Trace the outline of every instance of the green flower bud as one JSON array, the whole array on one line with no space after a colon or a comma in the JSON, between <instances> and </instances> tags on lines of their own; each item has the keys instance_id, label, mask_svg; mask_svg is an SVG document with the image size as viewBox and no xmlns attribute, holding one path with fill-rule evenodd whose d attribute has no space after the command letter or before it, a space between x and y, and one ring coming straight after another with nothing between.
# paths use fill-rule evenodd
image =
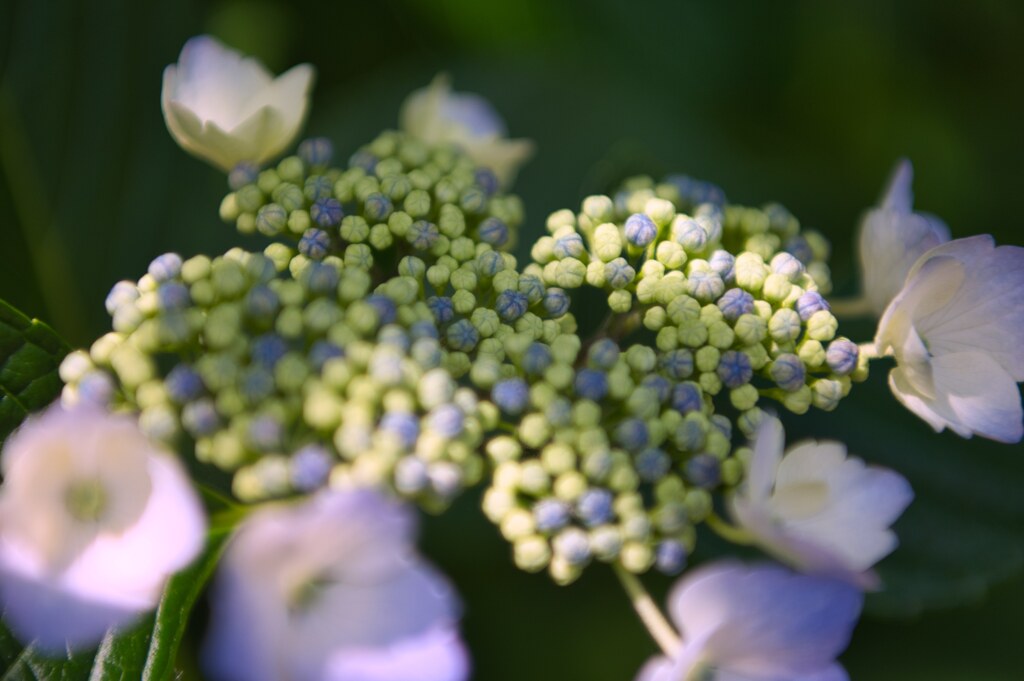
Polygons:
<instances>
[{"instance_id":1,"label":"green flower bud","mask_svg":"<svg viewBox=\"0 0 1024 681\"><path fill-rule=\"evenodd\" d=\"M776 311L769 320L768 327L768 331L773 340L781 344L786 344L794 341L799 337L802 327L801 321L799 315L795 310L787 308L783 308Z\"/></svg>"},{"instance_id":2,"label":"green flower bud","mask_svg":"<svg viewBox=\"0 0 1024 681\"><path fill-rule=\"evenodd\" d=\"M809 367L819 367L824 365L826 361L826 355L825 350L821 343L817 340L806 340L799 344L797 348L797 353L801 360Z\"/></svg>"},{"instance_id":3,"label":"green flower bud","mask_svg":"<svg viewBox=\"0 0 1024 681\"><path fill-rule=\"evenodd\" d=\"M514 560L517 567L528 572L537 572L547 567L551 559L551 552L548 542L542 537L537 534L518 538L513 544L514 550ZM565 570L559 574L564 578L568 578L570 570Z\"/></svg>"},{"instance_id":4,"label":"green flower bud","mask_svg":"<svg viewBox=\"0 0 1024 681\"><path fill-rule=\"evenodd\" d=\"M732 346L736 336L732 328L725 322L720 320L709 323L708 330L708 343L714 347L723 350L727 349Z\"/></svg>"},{"instance_id":5,"label":"green flower bud","mask_svg":"<svg viewBox=\"0 0 1024 681\"><path fill-rule=\"evenodd\" d=\"M766 338L768 330L766 321L759 316L752 314L742 314L735 323L734 329L737 340L744 345L754 345L760 343Z\"/></svg>"},{"instance_id":6,"label":"green flower bud","mask_svg":"<svg viewBox=\"0 0 1024 681\"><path fill-rule=\"evenodd\" d=\"M744 411L753 407L757 404L759 398L759 394L757 389L750 383L730 391L730 400L732 404L737 410Z\"/></svg>"},{"instance_id":7,"label":"green flower bud","mask_svg":"<svg viewBox=\"0 0 1024 681\"><path fill-rule=\"evenodd\" d=\"M837 380L821 378L816 380L811 384L812 398L814 406L825 411L832 411L837 407L844 394L842 383Z\"/></svg>"},{"instance_id":8,"label":"green flower bud","mask_svg":"<svg viewBox=\"0 0 1024 681\"><path fill-rule=\"evenodd\" d=\"M703 346L695 352L695 365L698 370L705 373L714 372L718 365L720 360L721 354L717 348L709 346Z\"/></svg>"},{"instance_id":9,"label":"green flower bud","mask_svg":"<svg viewBox=\"0 0 1024 681\"><path fill-rule=\"evenodd\" d=\"M786 408L793 413L798 414L803 414L808 411L813 399L812 389L806 385L794 392L789 392L784 394L781 401Z\"/></svg>"},{"instance_id":10,"label":"green flower bud","mask_svg":"<svg viewBox=\"0 0 1024 681\"><path fill-rule=\"evenodd\" d=\"M591 245L592 251L599 259L605 262L609 262L621 256L623 245L619 227L611 223L604 223L599 225L594 231Z\"/></svg>"},{"instance_id":11,"label":"green flower bud","mask_svg":"<svg viewBox=\"0 0 1024 681\"><path fill-rule=\"evenodd\" d=\"M813 314L807 322L807 333L810 338L819 341L828 341L833 339L838 327L838 322L834 316L828 310L819 310Z\"/></svg>"},{"instance_id":12,"label":"green flower bud","mask_svg":"<svg viewBox=\"0 0 1024 681\"><path fill-rule=\"evenodd\" d=\"M722 383L717 373L709 372L701 374L698 380L702 390L706 393L713 396L718 394L722 388Z\"/></svg>"},{"instance_id":13,"label":"green flower bud","mask_svg":"<svg viewBox=\"0 0 1024 681\"><path fill-rule=\"evenodd\" d=\"M734 267L734 274L737 285L753 293L760 291L765 280L771 272L761 256L754 253L744 252L737 257Z\"/></svg>"},{"instance_id":14,"label":"green flower bud","mask_svg":"<svg viewBox=\"0 0 1024 681\"><path fill-rule=\"evenodd\" d=\"M288 231L296 235L301 235L312 226L312 221L307 210L294 210L289 215L287 223Z\"/></svg>"},{"instance_id":15,"label":"green flower bud","mask_svg":"<svg viewBox=\"0 0 1024 681\"><path fill-rule=\"evenodd\" d=\"M611 292L608 297L608 305L611 311L615 313L626 313L631 309L633 300L632 294L625 290L617 290Z\"/></svg>"},{"instance_id":16,"label":"green flower bud","mask_svg":"<svg viewBox=\"0 0 1024 681\"><path fill-rule=\"evenodd\" d=\"M793 289L793 285L785 275L778 273L774 273L767 276L763 283L762 289L762 293L767 301L778 304L787 298Z\"/></svg>"},{"instance_id":17,"label":"green flower bud","mask_svg":"<svg viewBox=\"0 0 1024 681\"><path fill-rule=\"evenodd\" d=\"M708 341L708 328L700 319L684 320L678 327L678 334L679 342L688 347L695 348L703 346Z\"/></svg>"}]
</instances>

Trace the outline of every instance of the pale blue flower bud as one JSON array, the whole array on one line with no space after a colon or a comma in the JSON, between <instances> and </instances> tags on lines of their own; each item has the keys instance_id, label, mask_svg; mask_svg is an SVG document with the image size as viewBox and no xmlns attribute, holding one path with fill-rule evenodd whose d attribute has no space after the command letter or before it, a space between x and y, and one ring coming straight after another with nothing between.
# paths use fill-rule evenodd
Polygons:
<instances>
[{"instance_id":1,"label":"pale blue flower bud","mask_svg":"<svg viewBox=\"0 0 1024 681\"><path fill-rule=\"evenodd\" d=\"M635 213L627 218L624 228L625 236L626 240L633 245L639 247L645 247L655 240L657 233L657 227L652 219L644 213Z\"/></svg>"},{"instance_id":2,"label":"pale blue flower bud","mask_svg":"<svg viewBox=\"0 0 1024 681\"><path fill-rule=\"evenodd\" d=\"M326 295L333 294L338 285L340 278L338 270L333 266L316 261L311 261L303 271L300 278L311 293L315 295Z\"/></svg>"},{"instance_id":3,"label":"pale blue flower bud","mask_svg":"<svg viewBox=\"0 0 1024 681\"><path fill-rule=\"evenodd\" d=\"M259 416L250 421L247 431L247 440L251 446L260 451L272 451L281 446L283 435L283 429L281 424L277 419L270 416Z\"/></svg>"},{"instance_id":4,"label":"pale blue flower bud","mask_svg":"<svg viewBox=\"0 0 1024 681\"><path fill-rule=\"evenodd\" d=\"M253 361L269 368L273 368L277 363L289 350L289 345L281 336L272 333L260 336L253 340L250 346L250 355Z\"/></svg>"},{"instance_id":5,"label":"pale blue flower bud","mask_svg":"<svg viewBox=\"0 0 1024 681\"><path fill-rule=\"evenodd\" d=\"M629 418L621 422L615 429L615 440L626 449L632 451L638 451L646 447L649 441L649 430L646 423L642 420L637 418Z\"/></svg>"},{"instance_id":6,"label":"pale blue flower bud","mask_svg":"<svg viewBox=\"0 0 1024 681\"><path fill-rule=\"evenodd\" d=\"M427 422L430 430L448 439L454 439L462 433L464 426L465 418L461 409L454 404L442 404L431 410L427 417Z\"/></svg>"},{"instance_id":7,"label":"pale blue flower bud","mask_svg":"<svg viewBox=\"0 0 1024 681\"><path fill-rule=\"evenodd\" d=\"M598 402L606 396L608 391L608 382L607 375L603 372L592 369L582 369L577 373L574 385L576 394L580 397Z\"/></svg>"},{"instance_id":8,"label":"pale blue flower bud","mask_svg":"<svg viewBox=\"0 0 1024 681\"><path fill-rule=\"evenodd\" d=\"M586 249L583 239L578 233L570 233L555 239L552 249L555 256L560 259L567 258L578 258L583 255Z\"/></svg>"},{"instance_id":9,"label":"pale blue flower bud","mask_svg":"<svg viewBox=\"0 0 1024 681\"><path fill-rule=\"evenodd\" d=\"M282 206L276 203L271 203L261 207L258 211L256 217L256 228L263 234L267 236L275 236L283 232L287 228L288 214Z\"/></svg>"},{"instance_id":10,"label":"pale blue flower bud","mask_svg":"<svg viewBox=\"0 0 1024 681\"><path fill-rule=\"evenodd\" d=\"M548 288L544 296L543 304L550 317L555 318L561 317L568 312L571 301L566 292L560 288Z\"/></svg>"},{"instance_id":11,"label":"pale blue flower bud","mask_svg":"<svg viewBox=\"0 0 1024 681\"><path fill-rule=\"evenodd\" d=\"M722 354L716 371L723 384L730 388L737 388L749 382L753 375L753 371L750 358L746 353L730 350Z\"/></svg>"},{"instance_id":12,"label":"pale blue flower bud","mask_svg":"<svg viewBox=\"0 0 1024 681\"><path fill-rule=\"evenodd\" d=\"M77 383L78 398L84 403L105 407L111 402L115 392L115 386L111 377L106 371L92 370L83 375Z\"/></svg>"},{"instance_id":13,"label":"pale blue flower bud","mask_svg":"<svg viewBox=\"0 0 1024 681\"><path fill-rule=\"evenodd\" d=\"M182 259L177 253L166 253L155 258L150 264L148 268L148 273L156 282L164 282L175 278L180 275L182 264Z\"/></svg>"},{"instance_id":14,"label":"pale blue flower bud","mask_svg":"<svg viewBox=\"0 0 1024 681\"><path fill-rule=\"evenodd\" d=\"M686 566L688 552L681 542L674 540L666 540L659 543L655 550L655 565L658 570L664 574L669 575L675 575L680 573Z\"/></svg>"},{"instance_id":15,"label":"pale blue flower bud","mask_svg":"<svg viewBox=\"0 0 1024 681\"><path fill-rule=\"evenodd\" d=\"M306 178L303 188L303 192L307 199L315 204L319 201L331 198L333 194L333 184L328 178L321 175L314 175ZM340 203L335 200L335 203L340 210ZM314 215L314 220L319 221ZM340 222L340 215L338 219Z\"/></svg>"},{"instance_id":16,"label":"pale blue flower bud","mask_svg":"<svg viewBox=\"0 0 1024 681\"><path fill-rule=\"evenodd\" d=\"M711 267L724 281L728 282L733 279L735 261L735 257L730 253L724 250L716 250L711 255L708 261Z\"/></svg>"},{"instance_id":17,"label":"pale blue flower bud","mask_svg":"<svg viewBox=\"0 0 1024 681\"><path fill-rule=\"evenodd\" d=\"M522 379L514 378L498 382L491 390L491 399L503 412L514 415L522 413L529 404L529 386Z\"/></svg>"},{"instance_id":18,"label":"pale blue flower bud","mask_svg":"<svg viewBox=\"0 0 1024 681\"><path fill-rule=\"evenodd\" d=\"M783 247L785 251L792 255L805 265L806 265L814 260L814 254L806 238L802 235L796 235L788 240Z\"/></svg>"},{"instance_id":19,"label":"pale blue flower bud","mask_svg":"<svg viewBox=\"0 0 1024 681\"><path fill-rule=\"evenodd\" d=\"M641 387L646 388L653 391L656 396L659 403L664 403L669 399L672 393L672 383L660 375L653 374L645 377L641 382Z\"/></svg>"},{"instance_id":20,"label":"pale blue flower bud","mask_svg":"<svg viewBox=\"0 0 1024 681\"><path fill-rule=\"evenodd\" d=\"M480 167L475 170L474 175L474 182L484 191L487 196L491 196L497 192L500 186L499 180L492 170L484 167Z\"/></svg>"},{"instance_id":21,"label":"pale blue flower bud","mask_svg":"<svg viewBox=\"0 0 1024 681\"><path fill-rule=\"evenodd\" d=\"M114 285L105 300L105 306L108 314L114 315L119 308L134 302L138 299L140 294L138 288L133 282L125 281L120 281Z\"/></svg>"},{"instance_id":22,"label":"pale blue flower bud","mask_svg":"<svg viewBox=\"0 0 1024 681\"><path fill-rule=\"evenodd\" d=\"M291 482L294 488L303 492L309 492L321 487L326 483L333 464L334 458L328 449L320 445L307 445L293 454L290 463L290 472Z\"/></svg>"},{"instance_id":23,"label":"pale blue flower bud","mask_svg":"<svg viewBox=\"0 0 1024 681\"><path fill-rule=\"evenodd\" d=\"M523 355L521 363L524 371L528 374L533 375L537 375L543 373L551 364L553 360L550 348L546 344L534 342L529 345Z\"/></svg>"},{"instance_id":24,"label":"pale blue flower bud","mask_svg":"<svg viewBox=\"0 0 1024 681\"><path fill-rule=\"evenodd\" d=\"M343 214L342 207L339 201L333 198L317 198L310 208L310 217L319 225L323 227L329 227L338 225L341 221Z\"/></svg>"},{"instance_id":25,"label":"pale blue flower bud","mask_svg":"<svg viewBox=\"0 0 1024 681\"><path fill-rule=\"evenodd\" d=\"M305 231L298 244L298 249L301 254L313 260L321 260L328 255L330 247L330 237L327 232L319 229L312 228Z\"/></svg>"},{"instance_id":26,"label":"pale blue flower bud","mask_svg":"<svg viewBox=\"0 0 1024 681\"><path fill-rule=\"evenodd\" d=\"M688 291L695 298L702 302L709 302L722 296L724 291L724 283L719 275L712 270L695 269L690 274L687 280Z\"/></svg>"},{"instance_id":27,"label":"pale blue flower bud","mask_svg":"<svg viewBox=\"0 0 1024 681\"><path fill-rule=\"evenodd\" d=\"M452 300L448 297L442 297L432 296L425 301L427 305L433 314L436 321L440 324L446 324L452 321L455 314Z\"/></svg>"},{"instance_id":28,"label":"pale blue flower bud","mask_svg":"<svg viewBox=\"0 0 1024 681\"><path fill-rule=\"evenodd\" d=\"M718 299L717 305L725 319L731 322L735 322L741 315L753 313L755 309L753 296L742 289L734 288L725 292L722 297Z\"/></svg>"},{"instance_id":29,"label":"pale blue flower bud","mask_svg":"<svg viewBox=\"0 0 1024 681\"><path fill-rule=\"evenodd\" d=\"M591 553L587 534L581 529L571 527L560 532L553 539L552 546L556 554L571 565L582 565L589 560Z\"/></svg>"},{"instance_id":30,"label":"pale blue flower bud","mask_svg":"<svg viewBox=\"0 0 1024 681\"><path fill-rule=\"evenodd\" d=\"M379 160L376 155L366 150L359 150L352 155L349 160L349 168L361 168L369 175L374 174Z\"/></svg>"},{"instance_id":31,"label":"pale blue flower bud","mask_svg":"<svg viewBox=\"0 0 1024 681\"><path fill-rule=\"evenodd\" d=\"M826 300L818 293L814 291L808 291L801 295L796 304L796 309L801 319L806 322L817 312L823 310L830 311L830 307Z\"/></svg>"},{"instance_id":32,"label":"pale blue flower bud","mask_svg":"<svg viewBox=\"0 0 1024 681\"><path fill-rule=\"evenodd\" d=\"M657 448L647 448L640 452L636 457L634 462L637 472L641 479L647 482L656 482L664 477L669 471L671 467L671 460L664 450Z\"/></svg>"},{"instance_id":33,"label":"pale blue flower bud","mask_svg":"<svg viewBox=\"0 0 1024 681\"><path fill-rule=\"evenodd\" d=\"M309 352L308 357L310 363L315 371L319 372L328 361L332 359L344 356L344 354L340 347L326 340L319 340L314 343Z\"/></svg>"},{"instance_id":34,"label":"pale blue flower bud","mask_svg":"<svg viewBox=\"0 0 1024 681\"><path fill-rule=\"evenodd\" d=\"M437 226L433 223L425 220L416 220L409 228L406 238L411 245L415 248L422 251L428 250L433 247L440 237L440 233Z\"/></svg>"},{"instance_id":35,"label":"pale blue flower bud","mask_svg":"<svg viewBox=\"0 0 1024 681\"><path fill-rule=\"evenodd\" d=\"M541 532L548 533L559 530L566 526L570 519L570 510L567 504L559 500L549 498L539 501L533 508L533 514L537 530Z\"/></svg>"},{"instance_id":36,"label":"pale blue flower bud","mask_svg":"<svg viewBox=\"0 0 1024 681\"><path fill-rule=\"evenodd\" d=\"M188 364L177 364L168 374L164 382L165 387L171 400L181 405L196 399L204 393L205 387L199 373Z\"/></svg>"},{"instance_id":37,"label":"pale blue flower bud","mask_svg":"<svg viewBox=\"0 0 1024 681\"><path fill-rule=\"evenodd\" d=\"M686 475L693 484L704 489L710 489L716 487L719 483L721 479L721 464L720 460L710 454L699 454L686 462L684 467Z\"/></svg>"},{"instance_id":38,"label":"pale blue flower bud","mask_svg":"<svg viewBox=\"0 0 1024 681\"><path fill-rule=\"evenodd\" d=\"M481 241L490 244L496 248L499 248L507 244L509 239L509 230L508 225L502 220L493 216L485 219L481 222L478 228L478 235Z\"/></svg>"},{"instance_id":39,"label":"pale blue flower bud","mask_svg":"<svg viewBox=\"0 0 1024 681\"><path fill-rule=\"evenodd\" d=\"M672 394L672 406L677 410L684 415L691 412L700 412L703 407L702 391L697 384L690 382L685 382L676 385Z\"/></svg>"},{"instance_id":40,"label":"pale blue flower bud","mask_svg":"<svg viewBox=\"0 0 1024 681\"><path fill-rule=\"evenodd\" d=\"M576 504L576 513L585 526L592 528L610 522L614 516L613 505L614 497L607 489L588 489L579 499Z\"/></svg>"},{"instance_id":41,"label":"pale blue flower bud","mask_svg":"<svg viewBox=\"0 0 1024 681\"><path fill-rule=\"evenodd\" d=\"M255 164L248 162L238 162L232 169L228 175L229 186L236 191L244 186L255 182L259 172L259 167Z\"/></svg>"},{"instance_id":42,"label":"pale blue flower bud","mask_svg":"<svg viewBox=\"0 0 1024 681\"><path fill-rule=\"evenodd\" d=\"M599 369L608 370L612 368L618 360L620 355L620 351L618 346L613 340L605 338L595 341L588 350L587 357L588 362L591 366Z\"/></svg>"},{"instance_id":43,"label":"pale blue flower bud","mask_svg":"<svg viewBox=\"0 0 1024 681\"><path fill-rule=\"evenodd\" d=\"M608 285L614 289L623 289L632 282L636 275L635 269L621 256L612 260L605 265L605 277Z\"/></svg>"},{"instance_id":44,"label":"pale blue flower bud","mask_svg":"<svg viewBox=\"0 0 1024 681\"><path fill-rule=\"evenodd\" d=\"M839 338L829 343L826 352L826 361L830 368L838 375L845 375L850 373L857 367L859 354L859 349L856 344L844 338Z\"/></svg>"},{"instance_id":45,"label":"pale blue flower bud","mask_svg":"<svg viewBox=\"0 0 1024 681\"><path fill-rule=\"evenodd\" d=\"M481 252L477 257L476 264L479 273L484 276L492 277L505 268L505 261L500 252L492 250Z\"/></svg>"},{"instance_id":46,"label":"pale blue flower bud","mask_svg":"<svg viewBox=\"0 0 1024 681\"><path fill-rule=\"evenodd\" d=\"M161 284L157 290L157 296L160 309L164 311L173 310L179 310L187 307L192 303L188 287L176 281L169 281Z\"/></svg>"},{"instance_id":47,"label":"pale blue flower bud","mask_svg":"<svg viewBox=\"0 0 1024 681\"><path fill-rule=\"evenodd\" d=\"M220 426L220 418L211 399L201 399L184 405L181 416L182 426L194 437L200 437L213 434Z\"/></svg>"},{"instance_id":48,"label":"pale blue flower bud","mask_svg":"<svg viewBox=\"0 0 1024 681\"><path fill-rule=\"evenodd\" d=\"M387 296L379 294L374 294L366 297L366 303L372 306L377 313L380 325L385 325L394 323L397 316L397 307L392 299Z\"/></svg>"},{"instance_id":49,"label":"pale blue flower bud","mask_svg":"<svg viewBox=\"0 0 1024 681\"><path fill-rule=\"evenodd\" d=\"M773 273L784 275L790 282L796 283L804 272L805 268L799 259L786 252L780 252L775 255L769 263Z\"/></svg>"},{"instance_id":50,"label":"pale blue flower bud","mask_svg":"<svg viewBox=\"0 0 1024 681\"><path fill-rule=\"evenodd\" d=\"M789 392L797 391L804 385L805 373L805 366L798 356L788 353L784 353L775 358L770 367L769 371L772 378L780 388Z\"/></svg>"},{"instance_id":51,"label":"pale blue flower bud","mask_svg":"<svg viewBox=\"0 0 1024 681\"><path fill-rule=\"evenodd\" d=\"M700 223L692 218L684 216L678 216L672 224L672 235L674 240L681 245L689 253L694 253L703 250L708 240L708 234Z\"/></svg>"},{"instance_id":52,"label":"pale blue flower bud","mask_svg":"<svg viewBox=\"0 0 1024 681\"><path fill-rule=\"evenodd\" d=\"M407 456L399 460L394 469L395 488L401 493L409 495L420 493L430 484L430 477L426 463L414 456Z\"/></svg>"},{"instance_id":53,"label":"pale blue flower bud","mask_svg":"<svg viewBox=\"0 0 1024 681\"><path fill-rule=\"evenodd\" d=\"M502 319L507 322L515 320L525 314L529 306L529 301L526 295L516 290L505 290L498 295L495 306L495 310Z\"/></svg>"},{"instance_id":54,"label":"pale blue flower bud","mask_svg":"<svg viewBox=\"0 0 1024 681\"><path fill-rule=\"evenodd\" d=\"M405 449L412 449L416 443L420 430L419 419L412 413L405 411L389 411L382 416L380 423L380 429L384 432L394 435Z\"/></svg>"},{"instance_id":55,"label":"pale blue flower bud","mask_svg":"<svg viewBox=\"0 0 1024 681\"><path fill-rule=\"evenodd\" d=\"M333 155L333 145L329 139L324 137L308 138L300 143L298 149L298 156L310 167L325 166L331 162Z\"/></svg>"},{"instance_id":56,"label":"pale blue flower bud","mask_svg":"<svg viewBox=\"0 0 1024 681\"><path fill-rule=\"evenodd\" d=\"M694 363L694 359L692 354L689 350L683 349L679 349L664 354L661 358L660 363L662 368L669 377L675 380L680 380L688 377L693 373Z\"/></svg>"}]
</instances>

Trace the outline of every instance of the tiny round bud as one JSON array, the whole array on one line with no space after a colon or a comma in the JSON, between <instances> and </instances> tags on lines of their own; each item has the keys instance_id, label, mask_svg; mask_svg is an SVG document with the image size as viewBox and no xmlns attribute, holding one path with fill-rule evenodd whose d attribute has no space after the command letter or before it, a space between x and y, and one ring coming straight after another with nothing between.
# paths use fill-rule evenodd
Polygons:
<instances>
[{"instance_id":1,"label":"tiny round bud","mask_svg":"<svg viewBox=\"0 0 1024 681\"><path fill-rule=\"evenodd\" d=\"M657 233L657 226L653 220L647 215L642 213L636 213L627 218L624 228L625 237L628 242L633 245L641 248L645 247L655 240Z\"/></svg>"}]
</instances>

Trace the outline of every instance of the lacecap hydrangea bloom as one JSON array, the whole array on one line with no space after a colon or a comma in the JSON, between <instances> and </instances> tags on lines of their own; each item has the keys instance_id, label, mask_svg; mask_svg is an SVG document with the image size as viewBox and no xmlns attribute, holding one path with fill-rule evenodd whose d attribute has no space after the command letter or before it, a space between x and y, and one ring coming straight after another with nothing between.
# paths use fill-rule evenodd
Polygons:
<instances>
[{"instance_id":1,"label":"lacecap hydrangea bloom","mask_svg":"<svg viewBox=\"0 0 1024 681\"><path fill-rule=\"evenodd\" d=\"M872 565L896 548L897 538L890 527L912 500L913 494L907 480L893 471L865 464L862 460L848 455L842 443L810 440L796 444L783 453L785 435L780 420L766 416L758 428L749 470L744 483L731 497L731 511L738 524L752 535L757 544L773 555L802 571L842 579L866 588L877 587L877 577L871 570Z\"/></svg>"},{"instance_id":2,"label":"lacecap hydrangea bloom","mask_svg":"<svg viewBox=\"0 0 1024 681\"><path fill-rule=\"evenodd\" d=\"M457 631L459 604L446 579L417 555L413 546L413 517L407 510L371 491L323 492L297 504L264 507L246 520L231 540L214 584L210 629L203 652L204 666L212 681L462 681L469 676L469 659Z\"/></svg>"},{"instance_id":3,"label":"lacecap hydrangea bloom","mask_svg":"<svg viewBox=\"0 0 1024 681\"><path fill-rule=\"evenodd\" d=\"M976 434L1001 442L1019 442L1024 434L1024 420L1018 383L1024 379L1024 352L1020 341L1024 330L1024 247L996 246L991 236L981 235L953 241L933 248L919 258L908 275L904 287L890 303L880 321L874 343L877 354L894 354L897 364L888 377L891 390L902 403L938 431L948 428L964 438Z\"/></svg>"},{"instance_id":4,"label":"lacecap hydrangea bloom","mask_svg":"<svg viewBox=\"0 0 1024 681\"><path fill-rule=\"evenodd\" d=\"M260 164L278 156L294 141L306 117L309 93L314 79L314 70L308 63L296 66L276 78L257 60L230 49L211 36L198 36L188 41L182 49L178 63L169 66L164 70L161 102L167 127L180 146L190 153L226 171L241 163Z\"/></svg>"},{"instance_id":5,"label":"lacecap hydrangea bloom","mask_svg":"<svg viewBox=\"0 0 1024 681\"><path fill-rule=\"evenodd\" d=\"M58 653L94 646L110 628L127 628L137 617L156 606L168 578L191 562L203 546L206 524L202 507L183 468L173 456L147 439L130 416L115 416L88 405L68 410L58 405L29 420L5 443L2 458L4 483L0 490L0 593L6 622L20 639L45 651Z\"/></svg>"},{"instance_id":6,"label":"lacecap hydrangea bloom","mask_svg":"<svg viewBox=\"0 0 1024 681\"><path fill-rule=\"evenodd\" d=\"M778 566L766 565L745 566L736 562L726 561L708 565L690 573L680 580L668 596L668 611L680 634L683 643L674 654L653 659L640 672L636 681L696 681L701 678L716 681L845 681L849 677L835 659L846 647L862 606L863 597L860 591L844 582L796 574Z\"/></svg>"},{"instance_id":7,"label":"lacecap hydrangea bloom","mask_svg":"<svg viewBox=\"0 0 1024 681\"><path fill-rule=\"evenodd\" d=\"M896 165L879 205L868 211L861 222L859 236L859 255L863 294L870 310L876 316L881 316L887 306L903 287L907 275L918 258L931 248L949 241L950 231L941 220L933 215L912 211L913 195L912 191L913 169L909 160L902 159Z\"/></svg>"},{"instance_id":8,"label":"lacecap hydrangea bloom","mask_svg":"<svg viewBox=\"0 0 1024 681\"><path fill-rule=\"evenodd\" d=\"M427 87L412 93L403 104L400 116L401 129L431 146L455 145L477 164L490 169L505 186L511 184L520 166L528 160L533 153L533 144L529 140L507 139L507 127L501 117L489 102L477 94L452 92L449 76L441 74Z\"/></svg>"}]
</instances>

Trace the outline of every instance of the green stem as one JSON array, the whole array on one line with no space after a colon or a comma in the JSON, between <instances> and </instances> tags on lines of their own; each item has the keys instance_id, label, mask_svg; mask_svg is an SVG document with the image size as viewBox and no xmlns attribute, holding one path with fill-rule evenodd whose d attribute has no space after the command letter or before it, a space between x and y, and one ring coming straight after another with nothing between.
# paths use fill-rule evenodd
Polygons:
<instances>
[{"instance_id":1,"label":"green stem","mask_svg":"<svg viewBox=\"0 0 1024 681\"><path fill-rule=\"evenodd\" d=\"M666 655L672 657L679 650L681 643L679 635L665 617L646 589L638 578L620 565L616 564L614 570L640 619L655 641Z\"/></svg>"},{"instance_id":2,"label":"green stem","mask_svg":"<svg viewBox=\"0 0 1024 681\"><path fill-rule=\"evenodd\" d=\"M747 546L755 544L754 537L747 531L728 522L716 514L712 513L704 520L710 528L717 534L724 539L735 544Z\"/></svg>"}]
</instances>

